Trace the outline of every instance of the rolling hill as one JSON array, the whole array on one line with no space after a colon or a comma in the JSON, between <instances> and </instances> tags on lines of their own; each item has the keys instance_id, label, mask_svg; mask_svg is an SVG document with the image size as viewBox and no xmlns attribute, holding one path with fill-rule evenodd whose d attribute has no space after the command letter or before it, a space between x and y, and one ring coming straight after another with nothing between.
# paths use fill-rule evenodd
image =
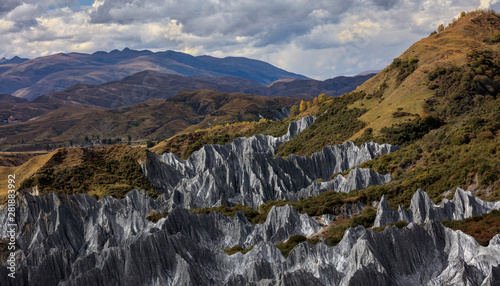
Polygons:
<instances>
[{"instance_id":1,"label":"rolling hill","mask_svg":"<svg viewBox=\"0 0 500 286\"><path fill-rule=\"evenodd\" d=\"M190 127L194 130L211 126L242 121L254 121L262 118L275 119L281 119L287 116L287 109L298 102L299 98L287 97L271 97L238 93L221 93L209 90L199 90L195 91L184 91L173 97L166 99L154 98L134 105L112 109L106 109L92 105L85 105L76 103L72 106L63 106L49 112L42 116L20 123L3 125L0 129L3 139L0 143L3 148L8 148L13 146L40 149L49 144L60 144L67 145L70 141L82 143L85 137L115 138L131 137L153 140L170 137Z\"/></svg>"},{"instance_id":2,"label":"rolling hill","mask_svg":"<svg viewBox=\"0 0 500 286\"><path fill-rule=\"evenodd\" d=\"M322 93L328 96L338 96L346 92L350 92L375 74L350 77L340 76L322 81L307 79L299 79L279 80L266 87L252 80L227 76L214 77L202 76L184 76L172 74L165 74L148 70L125 77L121 80L108 82L100 85L91 85L77 84L59 92L54 92L41 96L29 102L57 105L68 103L78 103L108 108L116 108L141 102L153 98L170 98L184 90L191 90L208 89L220 92L239 92L273 97L280 96L290 96L306 98L310 99Z\"/></svg>"}]
</instances>

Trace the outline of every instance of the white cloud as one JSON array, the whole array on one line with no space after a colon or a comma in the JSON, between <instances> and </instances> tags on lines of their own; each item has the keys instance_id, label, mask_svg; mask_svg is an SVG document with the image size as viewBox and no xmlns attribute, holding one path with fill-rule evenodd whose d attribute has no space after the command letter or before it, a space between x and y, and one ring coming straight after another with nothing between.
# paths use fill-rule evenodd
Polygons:
<instances>
[{"instance_id":1,"label":"white cloud","mask_svg":"<svg viewBox=\"0 0 500 286\"><path fill-rule=\"evenodd\" d=\"M3 0L0 6L0 29L3 39L0 43L0 56L11 57L15 55L33 57L60 52L93 52L100 50L122 49L126 47L156 51L169 49L187 52L196 55L207 54L220 57L231 56L244 56L264 60L290 71L316 78L328 78L342 74L354 74L365 70L382 68L417 40L428 35L442 23L447 24L462 11L468 11L479 8L495 8L499 0L355 0L351 1L335 0L269 0L265 1L239 0L95 0L92 6L77 7L74 0L53 0L47 1L23 0Z\"/></svg>"},{"instance_id":2,"label":"white cloud","mask_svg":"<svg viewBox=\"0 0 500 286\"><path fill-rule=\"evenodd\" d=\"M492 5L496 4L500 1L498 0L480 0L480 4L479 8L482 9L489 9L491 6Z\"/></svg>"}]
</instances>

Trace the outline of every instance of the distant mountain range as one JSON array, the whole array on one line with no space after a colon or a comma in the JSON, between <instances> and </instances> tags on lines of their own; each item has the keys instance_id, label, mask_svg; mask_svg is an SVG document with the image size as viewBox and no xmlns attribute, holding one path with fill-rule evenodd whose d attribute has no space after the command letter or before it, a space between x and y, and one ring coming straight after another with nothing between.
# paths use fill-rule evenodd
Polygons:
<instances>
[{"instance_id":1,"label":"distant mountain range","mask_svg":"<svg viewBox=\"0 0 500 286\"><path fill-rule=\"evenodd\" d=\"M166 99L174 96L184 90L191 90L208 89L220 92L240 92L249 94L262 95L273 97L278 96L290 96L306 98L313 98L324 92L327 96L337 96L353 90L375 74L362 76L348 77L341 76L323 81L309 79L279 80L268 86L264 86L252 80L227 76L216 77L200 76L183 76L172 74L165 74L148 70L131 75L120 80L98 85L92 85L78 84L59 92L54 92L36 98L31 102L57 105L66 102L86 104L107 108L115 108L141 102L153 98L161 98Z\"/></svg>"},{"instance_id":2,"label":"distant mountain range","mask_svg":"<svg viewBox=\"0 0 500 286\"><path fill-rule=\"evenodd\" d=\"M138 51L127 48L121 51L116 50L109 52L97 52L92 54L76 53L65 54L61 53L29 60L16 57L10 60L0 59L0 93L10 94L28 99L33 99L41 95L56 91L60 91L77 83L90 84L99 84L120 79L129 75L146 70L153 70L158 72L188 76L198 75L215 77L220 76L230 76L240 78L249 79L264 85L269 84L280 79L307 79L302 75L291 73L265 62L241 57L235 57L217 58L209 56L193 56L180 52L168 51L162 52Z\"/></svg>"},{"instance_id":3,"label":"distant mountain range","mask_svg":"<svg viewBox=\"0 0 500 286\"><path fill-rule=\"evenodd\" d=\"M2 65L13 64L17 64L22 63L29 60L30 59L25 58L21 58L17 56L12 57L14 58L8 59L7 59L4 57L0 59L0 64Z\"/></svg>"}]
</instances>

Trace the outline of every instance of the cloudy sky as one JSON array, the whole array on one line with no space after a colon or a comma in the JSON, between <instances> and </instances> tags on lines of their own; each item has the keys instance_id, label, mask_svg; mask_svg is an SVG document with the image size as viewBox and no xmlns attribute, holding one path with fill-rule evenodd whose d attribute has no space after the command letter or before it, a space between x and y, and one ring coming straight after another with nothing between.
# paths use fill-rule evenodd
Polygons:
<instances>
[{"instance_id":1,"label":"cloudy sky","mask_svg":"<svg viewBox=\"0 0 500 286\"><path fill-rule=\"evenodd\" d=\"M31 58L62 52L86 52L120 50L126 47L139 50L146 49L154 51L175 50L197 55L207 54L218 57L233 56L242 56L266 61L284 69L318 79L325 79L340 75L352 75L363 71L383 68L416 41L427 36L442 23L447 24L462 11L491 8L500 11L500 0L319 0L315 1L295 0L145 0L0 0L0 57L10 58L16 55Z\"/></svg>"}]
</instances>

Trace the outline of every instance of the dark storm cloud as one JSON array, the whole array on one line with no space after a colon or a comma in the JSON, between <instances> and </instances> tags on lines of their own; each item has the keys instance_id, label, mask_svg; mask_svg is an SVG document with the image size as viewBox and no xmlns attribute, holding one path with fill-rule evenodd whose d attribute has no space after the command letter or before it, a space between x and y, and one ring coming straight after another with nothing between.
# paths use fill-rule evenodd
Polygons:
<instances>
[{"instance_id":1,"label":"dark storm cloud","mask_svg":"<svg viewBox=\"0 0 500 286\"><path fill-rule=\"evenodd\" d=\"M22 4L22 1L14 0L2 0L0 3L0 14L2 14L8 12L12 10L18 6Z\"/></svg>"},{"instance_id":2,"label":"dark storm cloud","mask_svg":"<svg viewBox=\"0 0 500 286\"><path fill-rule=\"evenodd\" d=\"M377 5L382 7L386 9L388 9L392 8L395 4L399 2L398 0L374 0L373 2Z\"/></svg>"}]
</instances>

